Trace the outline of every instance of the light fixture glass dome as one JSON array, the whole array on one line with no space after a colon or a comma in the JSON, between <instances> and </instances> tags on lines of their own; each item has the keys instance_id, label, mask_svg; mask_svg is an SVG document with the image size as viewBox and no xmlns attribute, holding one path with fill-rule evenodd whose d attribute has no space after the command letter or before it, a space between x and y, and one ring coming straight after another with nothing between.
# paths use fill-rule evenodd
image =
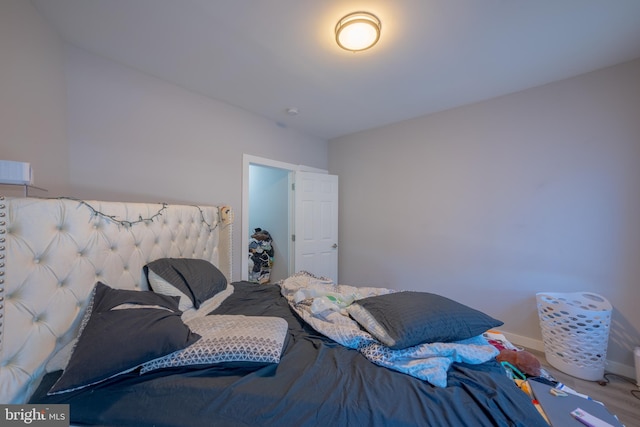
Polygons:
<instances>
[{"instance_id":1,"label":"light fixture glass dome","mask_svg":"<svg viewBox=\"0 0 640 427\"><path fill-rule=\"evenodd\" d=\"M345 16L337 23L335 31L337 44L344 49L352 51L361 51L369 48L376 44L380 37L381 24L379 19L374 15L367 12L355 12Z\"/></svg>"}]
</instances>

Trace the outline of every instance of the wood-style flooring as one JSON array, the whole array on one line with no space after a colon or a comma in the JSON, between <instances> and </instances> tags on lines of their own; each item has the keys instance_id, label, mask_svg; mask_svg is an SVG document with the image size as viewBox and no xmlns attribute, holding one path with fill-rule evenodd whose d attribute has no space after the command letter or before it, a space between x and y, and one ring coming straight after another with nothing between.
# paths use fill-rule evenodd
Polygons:
<instances>
[{"instance_id":1,"label":"wood-style flooring","mask_svg":"<svg viewBox=\"0 0 640 427\"><path fill-rule=\"evenodd\" d=\"M589 396L593 399L604 403L608 410L613 414L617 416L621 423L627 427L640 427L640 389L635 383L635 379L630 379L611 374L605 373L605 381L608 380L607 385L601 385L597 382L581 380L564 373L550 366L547 362L543 352L527 349L539 359L545 370L557 380L565 384L576 391ZM633 395L632 390L637 390Z\"/></svg>"}]
</instances>

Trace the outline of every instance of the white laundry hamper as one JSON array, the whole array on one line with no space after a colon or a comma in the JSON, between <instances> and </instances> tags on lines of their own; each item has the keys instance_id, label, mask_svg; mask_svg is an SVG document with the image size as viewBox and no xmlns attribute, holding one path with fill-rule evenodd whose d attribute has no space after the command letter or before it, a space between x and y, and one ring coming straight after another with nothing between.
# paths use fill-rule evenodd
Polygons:
<instances>
[{"instance_id":1,"label":"white laundry hamper","mask_svg":"<svg viewBox=\"0 0 640 427\"><path fill-rule=\"evenodd\" d=\"M545 356L550 365L572 376L586 380L595 381L603 378L611 319L612 306L603 296L593 293L586 292L566 293L552 293L542 292L536 294L537 307L545 350Z\"/></svg>"}]
</instances>

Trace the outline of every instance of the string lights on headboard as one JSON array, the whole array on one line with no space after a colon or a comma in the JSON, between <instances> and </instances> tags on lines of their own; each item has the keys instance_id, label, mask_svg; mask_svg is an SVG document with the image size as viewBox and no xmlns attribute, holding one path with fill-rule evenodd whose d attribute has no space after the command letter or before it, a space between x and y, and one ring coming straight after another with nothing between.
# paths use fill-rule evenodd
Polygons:
<instances>
[{"instance_id":1,"label":"string lights on headboard","mask_svg":"<svg viewBox=\"0 0 640 427\"><path fill-rule=\"evenodd\" d=\"M83 200L70 197L58 197L59 200L71 200L76 201L90 209L93 217L100 217L108 220L120 226L127 228L129 228L136 224L152 222L156 219L159 219L167 208L168 204L164 202L159 203L161 206L155 214L145 218L139 215L137 220L129 220L119 219L114 215L110 215L95 208L89 203ZM212 225L206 221L204 214L200 206L194 205L189 205L198 209L200 213L202 223L206 225L210 231L215 230L218 225L218 222ZM220 218L224 219L224 210L226 207L220 207ZM223 219L222 223L226 223Z\"/></svg>"},{"instance_id":2,"label":"string lights on headboard","mask_svg":"<svg viewBox=\"0 0 640 427\"><path fill-rule=\"evenodd\" d=\"M140 214L137 220L134 221L119 219L114 215L110 215L102 212L95 208L90 204L86 201L68 197L60 197L56 199L61 199L74 200L87 207L91 210L92 216L97 217L101 217L110 221L120 226L127 228L139 223L153 222L154 219L162 216L162 212L167 209L167 204L163 202L158 212L147 218L143 218Z\"/></svg>"}]
</instances>

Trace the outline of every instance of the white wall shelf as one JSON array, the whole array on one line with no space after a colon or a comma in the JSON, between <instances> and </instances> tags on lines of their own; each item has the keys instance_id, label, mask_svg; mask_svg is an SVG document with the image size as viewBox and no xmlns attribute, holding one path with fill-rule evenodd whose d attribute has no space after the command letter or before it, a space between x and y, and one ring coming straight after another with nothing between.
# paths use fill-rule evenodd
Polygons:
<instances>
[{"instance_id":1,"label":"white wall shelf","mask_svg":"<svg viewBox=\"0 0 640 427\"><path fill-rule=\"evenodd\" d=\"M5 183L0 183L0 186L16 186L23 187L24 189L24 196L27 197L29 196L29 189L35 189L41 191L48 192L48 190L35 186L28 184Z\"/></svg>"}]
</instances>

